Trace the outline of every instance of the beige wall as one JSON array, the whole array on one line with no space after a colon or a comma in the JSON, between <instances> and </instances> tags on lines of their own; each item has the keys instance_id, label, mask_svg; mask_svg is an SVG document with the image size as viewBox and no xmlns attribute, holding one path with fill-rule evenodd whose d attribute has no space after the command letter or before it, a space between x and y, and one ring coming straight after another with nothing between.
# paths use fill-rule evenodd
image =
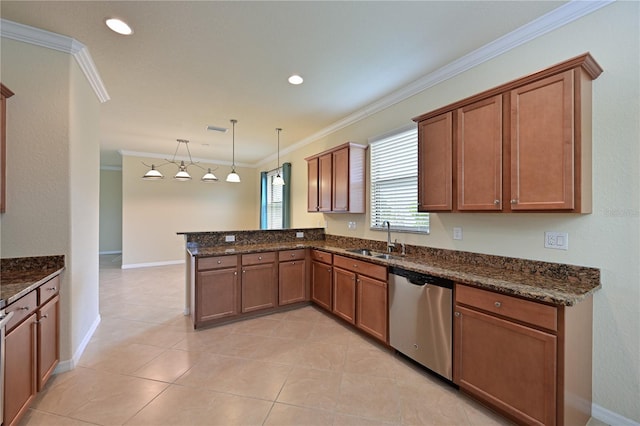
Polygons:
<instances>
[{"instance_id":1,"label":"beige wall","mask_svg":"<svg viewBox=\"0 0 640 426\"><path fill-rule=\"evenodd\" d=\"M184 262L184 237L175 234L179 232L214 231L249 229L257 229L259 225L259 180L255 169L236 167L242 182L237 184L228 183L224 180L231 169L227 166L221 166L214 172L220 180L214 183L203 183L198 181L204 172L196 167L188 168L194 180L186 182L179 182L172 179L175 172L170 165L160 168L166 178L159 181L145 181L140 178L149 169L141 163L157 163L157 159L123 156L122 178L123 182L123 223L122 235L123 267L145 266L150 264L180 262ZM202 167L217 167L201 163Z\"/></svg>"},{"instance_id":2,"label":"beige wall","mask_svg":"<svg viewBox=\"0 0 640 426\"><path fill-rule=\"evenodd\" d=\"M551 214L432 214L431 235L397 234L392 237L411 244L590 266L602 269L602 288L594 297L594 344L593 395L595 404L636 421L640 421L640 287L640 205L639 201L640 159L639 99L640 95L639 2L616 2L586 17L528 43L355 124L284 156L283 160L293 163L292 227L317 226L327 221L328 233L382 240L387 236L383 233L369 230L369 215L326 215L306 212L306 171L304 157L347 141L365 143L369 138L410 123L413 117L589 51L604 69L604 73L593 83L593 215ZM569 251L544 249L543 245L544 231L564 231L569 233ZM452 240L453 226L463 227L464 240ZM347 221L357 221L357 230L347 229Z\"/></svg>"},{"instance_id":3,"label":"beige wall","mask_svg":"<svg viewBox=\"0 0 640 426\"><path fill-rule=\"evenodd\" d=\"M17 94L9 100L7 119L7 211L2 216L2 257L14 257L65 254L66 268L62 275L61 296L61 359L68 368L73 366L72 356L76 355L93 326L99 321L98 304L98 238L99 102L71 55L3 38L1 44L2 82Z\"/></svg>"},{"instance_id":4,"label":"beige wall","mask_svg":"<svg viewBox=\"0 0 640 426\"><path fill-rule=\"evenodd\" d=\"M100 169L100 191L99 252L102 253L122 252L122 170Z\"/></svg>"}]
</instances>

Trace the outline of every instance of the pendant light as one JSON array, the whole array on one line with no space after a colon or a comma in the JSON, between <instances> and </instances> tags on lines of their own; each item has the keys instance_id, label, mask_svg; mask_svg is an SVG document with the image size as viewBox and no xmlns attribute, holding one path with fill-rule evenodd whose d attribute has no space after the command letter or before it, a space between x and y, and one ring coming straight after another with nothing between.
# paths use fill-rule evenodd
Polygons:
<instances>
[{"instance_id":1,"label":"pendant light","mask_svg":"<svg viewBox=\"0 0 640 426\"><path fill-rule=\"evenodd\" d=\"M177 173L174 175L174 179L178 181L188 181L193 179L187 170L189 166L195 166L205 171L205 169L192 160L191 154L188 145L189 141L184 139L177 139L177 147L171 160L165 160L165 163L159 164L158 167L168 164L174 164L178 169ZM155 163L150 166L143 162L144 165L152 168L143 175L142 179L147 180L160 180L164 178L163 174L157 169ZM176 159L177 153L183 144L186 148L189 159L188 164L182 159L179 163ZM202 182L216 182L218 179L212 172L210 167L206 174L201 179Z\"/></svg>"},{"instance_id":2,"label":"pendant light","mask_svg":"<svg viewBox=\"0 0 640 426\"><path fill-rule=\"evenodd\" d=\"M282 130L282 128L276 128L278 144L277 147L277 169L278 169L277 173L272 182L272 185L276 186L280 186L285 185L284 179L282 177L280 173L279 149L279 145L280 133Z\"/></svg>"},{"instance_id":3,"label":"pendant light","mask_svg":"<svg viewBox=\"0 0 640 426\"><path fill-rule=\"evenodd\" d=\"M236 183L240 183L240 176L236 173L235 168L235 125L238 121L235 119L231 119L230 121L233 127L232 140L232 171L227 175L226 180L227 182Z\"/></svg>"}]
</instances>

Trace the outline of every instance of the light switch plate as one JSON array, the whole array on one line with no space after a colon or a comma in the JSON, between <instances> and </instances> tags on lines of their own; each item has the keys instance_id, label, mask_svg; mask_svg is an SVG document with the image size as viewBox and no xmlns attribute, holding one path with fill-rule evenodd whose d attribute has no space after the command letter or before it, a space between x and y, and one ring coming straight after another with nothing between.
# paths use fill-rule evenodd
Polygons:
<instances>
[{"instance_id":1,"label":"light switch plate","mask_svg":"<svg viewBox=\"0 0 640 426\"><path fill-rule=\"evenodd\" d=\"M235 242L235 235L226 235L225 238L225 242Z\"/></svg>"},{"instance_id":2,"label":"light switch plate","mask_svg":"<svg viewBox=\"0 0 640 426\"><path fill-rule=\"evenodd\" d=\"M545 248L564 250L568 250L568 233L564 232L559 232L545 231L545 237L544 244Z\"/></svg>"},{"instance_id":3,"label":"light switch plate","mask_svg":"<svg viewBox=\"0 0 640 426\"><path fill-rule=\"evenodd\" d=\"M296 238L304 238L304 232L296 232Z\"/></svg>"}]
</instances>

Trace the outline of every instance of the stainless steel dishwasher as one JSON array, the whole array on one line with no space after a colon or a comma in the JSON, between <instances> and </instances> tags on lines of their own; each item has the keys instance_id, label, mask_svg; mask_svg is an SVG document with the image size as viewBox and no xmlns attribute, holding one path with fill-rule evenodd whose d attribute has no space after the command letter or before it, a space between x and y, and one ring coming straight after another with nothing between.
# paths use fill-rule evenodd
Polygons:
<instances>
[{"instance_id":1,"label":"stainless steel dishwasher","mask_svg":"<svg viewBox=\"0 0 640 426\"><path fill-rule=\"evenodd\" d=\"M447 379L452 381L452 296L453 282L447 279L431 276L395 267L391 267L389 271L389 295L390 299L389 330L390 345L398 351Z\"/></svg>"}]
</instances>

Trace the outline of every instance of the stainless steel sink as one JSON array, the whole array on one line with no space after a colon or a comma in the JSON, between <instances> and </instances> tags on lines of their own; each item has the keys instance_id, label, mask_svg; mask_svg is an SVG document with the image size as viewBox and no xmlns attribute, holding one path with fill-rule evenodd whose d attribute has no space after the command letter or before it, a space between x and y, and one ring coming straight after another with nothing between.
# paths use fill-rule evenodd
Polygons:
<instances>
[{"instance_id":1,"label":"stainless steel sink","mask_svg":"<svg viewBox=\"0 0 640 426\"><path fill-rule=\"evenodd\" d=\"M352 249L344 250L351 253L363 255L368 256L373 256L374 253L371 250L362 248L357 248L359 249Z\"/></svg>"},{"instance_id":2,"label":"stainless steel sink","mask_svg":"<svg viewBox=\"0 0 640 426\"><path fill-rule=\"evenodd\" d=\"M390 254L382 253L384 254L377 254L373 255L373 257L382 259L389 260L397 259L400 257Z\"/></svg>"}]
</instances>

